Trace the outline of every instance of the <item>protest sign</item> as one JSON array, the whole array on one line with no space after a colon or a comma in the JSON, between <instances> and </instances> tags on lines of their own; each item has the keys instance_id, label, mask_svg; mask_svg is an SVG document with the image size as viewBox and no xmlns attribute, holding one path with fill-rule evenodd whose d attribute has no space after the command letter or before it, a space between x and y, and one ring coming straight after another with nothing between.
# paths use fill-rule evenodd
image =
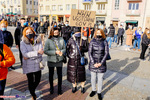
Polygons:
<instances>
[{"instance_id":1,"label":"protest sign","mask_svg":"<svg viewBox=\"0 0 150 100\"><path fill-rule=\"evenodd\" d=\"M70 26L83 27L94 27L95 20L95 16L96 12L94 11L80 10L76 9L72 9L71 12L70 22Z\"/></svg>"}]
</instances>

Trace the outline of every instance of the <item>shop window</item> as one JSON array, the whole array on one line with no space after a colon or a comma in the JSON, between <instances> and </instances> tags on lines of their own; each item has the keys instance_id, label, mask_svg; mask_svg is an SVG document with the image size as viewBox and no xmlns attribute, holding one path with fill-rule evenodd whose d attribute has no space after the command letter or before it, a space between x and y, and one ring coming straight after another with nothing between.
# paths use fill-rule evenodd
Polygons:
<instances>
[{"instance_id":1,"label":"shop window","mask_svg":"<svg viewBox=\"0 0 150 100\"><path fill-rule=\"evenodd\" d=\"M72 9L76 9L76 4L72 4Z\"/></svg>"},{"instance_id":2,"label":"shop window","mask_svg":"<svg viewBox=\"0 0 150 100\"><path fill-rule=\"evenodd\" d=\"M66 10L70 10L70 4L67 4L66 6Z\"/></svg>"}]
</instances>

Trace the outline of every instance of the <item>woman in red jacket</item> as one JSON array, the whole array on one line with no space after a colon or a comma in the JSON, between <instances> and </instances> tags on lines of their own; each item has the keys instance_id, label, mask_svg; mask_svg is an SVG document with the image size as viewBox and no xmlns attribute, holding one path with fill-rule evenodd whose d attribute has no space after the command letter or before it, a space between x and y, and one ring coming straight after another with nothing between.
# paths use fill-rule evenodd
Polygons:
<instances>
[{"instance_id":1,"label":"woman in red jacket","mask_svg":"<svg viewBox=\"0 0 150 100\"><path fill-rule=\"evenodd\" d=\"M0 95L1 97L4 93L4 92L6 81L8 71L8 67L12 66L15 62L15 60L14 56L12 52L8 46L4 44L0 44ZM0 98L0 100L5 100L2 98Z\"/></svg>"}]
</instances>

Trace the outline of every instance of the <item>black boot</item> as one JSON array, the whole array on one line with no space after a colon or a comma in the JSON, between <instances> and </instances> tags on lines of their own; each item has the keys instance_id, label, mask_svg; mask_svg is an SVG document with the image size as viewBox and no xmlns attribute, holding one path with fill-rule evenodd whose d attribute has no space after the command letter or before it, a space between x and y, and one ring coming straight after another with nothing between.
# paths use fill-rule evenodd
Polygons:
<instances>
[{"instance_id":1,"label":"black boot","mask_svg":"<svg viewBox=\"0 0 150 100\"><path fill-rule=\"evenodd\" d=\"M85 93L85 88L82 88L81 86L81 93L85 94L83 93Z\"/></svg>"},{"instance_id":2,"label":"black boot","mask_svg":"<svg viewBox=\"0 0 150 100\"><path fill-rule=\"evenodd\" d=\"M93 97L96 93L96 91L92 91L90 94L90 97Z\"/></svg>"},{"instance_id":3,"label":"black boot","mask_svg":"<svg viewBox=\"0 0 150 100\"><path fill-rule=\"evenodd\" d=\"M101 100L102 100L102 96L101 93L98 93L98 99Z\"/></svg>"},{"instance_id":4,"label":"black boot","mask_svg":"<svg viewBox=\"0 0 150 100\"><path fill-rule=\"evenodd\" d=\"M52 88L50 88L50 94L53 94L54 93L54 89Z\"/></svg>"},{"instance_id":5,"label":"black boot","mask_svg":"<svg viewBox=\"0 0 150 100\"><path fill-rule=\"evenodd\" d=\"M61 95L62 94L62 90L61 87L58 87L58 95Z\"/></svg>"},{"instance_id":6,"label":"black boot","mask_svg":"<svg viewBox=\"0 0 150 100\"><path fill-rule=\"evenodd\" d=\"M75 93L77 91L77 87L73 87L72 89L72 93Z\"/></svg>"}]
</instances>

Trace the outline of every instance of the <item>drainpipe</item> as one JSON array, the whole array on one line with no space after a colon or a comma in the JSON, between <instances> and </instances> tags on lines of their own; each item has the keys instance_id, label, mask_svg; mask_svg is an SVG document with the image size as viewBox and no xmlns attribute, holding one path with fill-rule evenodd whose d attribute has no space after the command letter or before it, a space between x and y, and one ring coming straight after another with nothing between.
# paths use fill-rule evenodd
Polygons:
<instances>
[{"instance_id":1,"label":"drainpipe","mask_svg":"<svg viewBox=\"0 0 150 100\"><path fill-rule=\"evenodd\" d=\"M145 2L145 6L144 13L143 24L141 25L145 26L144 23L145 18L146 14L146 10L147 4L147 0ZM144 27L143 26L143 28L144 28Z\"/></svg>"}]
</instances>

